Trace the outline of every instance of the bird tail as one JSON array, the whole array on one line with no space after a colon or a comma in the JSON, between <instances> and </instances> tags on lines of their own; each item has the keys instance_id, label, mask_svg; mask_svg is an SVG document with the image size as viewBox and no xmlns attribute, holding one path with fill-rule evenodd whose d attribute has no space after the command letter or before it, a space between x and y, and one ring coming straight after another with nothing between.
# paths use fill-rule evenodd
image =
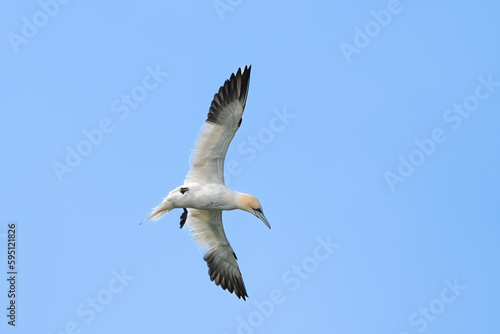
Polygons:
<instances>
[{"instance_id":1,"label":"bird tail","mask_svg":"<svg viewBox=\"0 0 500 334\"><path fill-rule=\"evenodd\" d=\"M163 215L173 209L171 202L168 200L164 200L160 205L154 208L151 214L148 218L148 220L155 221L159 220Z\"/></svg>"}]
</instances>

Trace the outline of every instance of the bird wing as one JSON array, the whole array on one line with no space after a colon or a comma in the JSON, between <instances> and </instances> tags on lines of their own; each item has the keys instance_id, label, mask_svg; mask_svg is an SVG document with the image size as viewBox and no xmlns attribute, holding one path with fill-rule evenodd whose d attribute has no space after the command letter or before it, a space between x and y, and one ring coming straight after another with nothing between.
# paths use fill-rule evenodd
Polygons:
<instances>
[{"instance_id":1,"label":"bird wing","mask_svg":"<svg viewBox=\"0 0 500 334\"><path fill-rule=\"evenodd\" d=\"M227 150L229 145L240 125L247 98L250 76L251 66L246 67L242 70L241 68L227 80L215 95L211 104L208 115L194 148L191 158L191 169L186 177L185 183L193 182L204 183L213 183L224 184L224 162Z\"/></svg>"},{"instance_id":2,"label":"bird wing","mask_svg":"<svg viewBox=\"0 0 500 334\"><path fill-rule=\"evenodd\" d=\"M222 210L210 210L188 209L188 215L186 223L189 227L190 231L194 238L205 253L204 258L209 268L209 274L210 278L216 285L220 285L223 289L235 294L239 298L244 298L248 297L242 277L241 273L238 266L236 256L225 235L222 222Z\"/></svg>"}]
</instances>

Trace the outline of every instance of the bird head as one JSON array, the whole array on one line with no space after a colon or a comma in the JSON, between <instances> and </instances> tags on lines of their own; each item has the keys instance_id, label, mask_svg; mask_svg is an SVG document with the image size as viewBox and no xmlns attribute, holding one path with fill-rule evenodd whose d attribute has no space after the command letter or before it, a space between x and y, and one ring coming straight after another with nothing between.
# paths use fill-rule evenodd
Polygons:
<instances>
[{"instance_id":1,"label":"bird head","mask_svg":"<svg viewBox=\"0 0 500 334\"><path fill-rule=\"evenodd\" d=\"M252 214L264 222L266 226L270 229L272 228L264 215L262 207L260 203L256 198L246 194L241 194L239 200L239 209L241 209L246 211Z\"/></svg>"}]
</instances>

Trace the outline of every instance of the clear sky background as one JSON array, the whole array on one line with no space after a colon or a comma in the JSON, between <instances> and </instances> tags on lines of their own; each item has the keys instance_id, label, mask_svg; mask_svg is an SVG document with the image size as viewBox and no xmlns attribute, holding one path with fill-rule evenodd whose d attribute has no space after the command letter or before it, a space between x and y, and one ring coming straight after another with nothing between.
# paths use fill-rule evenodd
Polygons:
<instances>
[{"instance_id":1,"label":"clear sky background","mask_svg":"<svg viewBox=\"0 0 500 334\"><path fill-rule=\"evenodd\" d=\"M337 333L342 334L499 333L499 256L500 116L500 5L495 1L325 1L311 2L227 0L215 1L160 1L124 2L32 0L20 2L4 0L0 16L1 47L0 82L1 213L0 224L0 332L4 333ZM170 212L160 222L139 224L171 189L181 185L189 169L188 158L215 92L232 73L245 64L253 65L250 89L242 125L228 151L226 176L231 187L259 198L273 230L246 212L234 211L222 215L228 237L237 255L249 296L246 302L214 285L208 277L206 264L187 230L179 230L180 210ZM17 229L16 329L7 324L7 224L15 222Z\"/></svg>"}]
</instances>

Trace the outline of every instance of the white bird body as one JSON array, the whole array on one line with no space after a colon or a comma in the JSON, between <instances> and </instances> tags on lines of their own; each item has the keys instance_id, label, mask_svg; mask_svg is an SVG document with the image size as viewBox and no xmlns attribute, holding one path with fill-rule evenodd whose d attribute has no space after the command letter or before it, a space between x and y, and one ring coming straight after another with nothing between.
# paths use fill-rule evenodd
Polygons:
<instances>
[{"instance_id":1,"label":"white bird body","mask_svg":"<svg viewBox=\"0 0 500 334\"><path fill-rule=\"evenodd\" d=\"M167 211L171 210L175 208L194 208L204 210L231 210L238 209L238 198L240 194L221 184L210 183L206 184L194 183L185 183L185 184L176 188L169 193L162 204ZM182 193L181 189L189 189Z\"/></svg>"},{"instance_id":2,"label":"white bird body","mask_svg":"<svg viewBox=\"0 0 500 334\"><path fill-rule=\"evenodd\" d=\"M185 211L181 216L181 228L186 224L205 254L204 259L207 263L210 277L216 284L245 300L247 294L237 262L236 256L225 235L222 222L222 211L240 209L249 212L259 218L270 228L269 224L263 213L261 205L257 199L249 195L231 190L224 184L224 161L228 147L240 125L247 98L251 66L240 69L228 79L215 95L209 110L208 117L202 128L191 158L191 168L183 184L170 192L160 205L153 209L150 220L158 220L167 212L176 208L181 208Z\"/></svg>"}]
</instances>

